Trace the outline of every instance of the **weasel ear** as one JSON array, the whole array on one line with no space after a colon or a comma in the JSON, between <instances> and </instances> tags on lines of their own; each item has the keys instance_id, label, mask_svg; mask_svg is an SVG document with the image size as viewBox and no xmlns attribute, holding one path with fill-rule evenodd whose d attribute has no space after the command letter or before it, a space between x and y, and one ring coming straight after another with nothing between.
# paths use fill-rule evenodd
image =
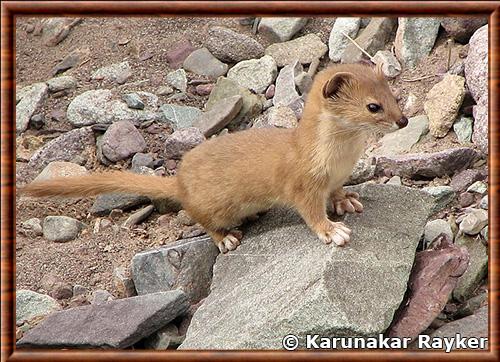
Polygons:
<instances>
[{"instance_id":1,"label":"weasel ear","mask_svg":"<svg viewBox=\"0 0 500 362\"><path fill-rule=\"evenodd\" d=\"M323 90L323 94L324 98L329 98L336 95L342 87L350 80L354 79L354 74L347 72L338 72L324 85Z\"/></svg>"}]
</instances>

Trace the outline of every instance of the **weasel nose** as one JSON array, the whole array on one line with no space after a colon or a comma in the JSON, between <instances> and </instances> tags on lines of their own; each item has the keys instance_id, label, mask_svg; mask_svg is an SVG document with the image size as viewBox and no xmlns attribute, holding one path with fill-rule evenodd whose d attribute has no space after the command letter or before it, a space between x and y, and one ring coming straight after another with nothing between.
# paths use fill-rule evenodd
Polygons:
<instances>
[{"instance_id":1,"label":"weasel nose","mask_svg":"<svg viewBox=\"0 0 500 362\"><path fill-rule=\"evenodd\" d=\"M401 119L396 122L396 123L399 128L403 128L407 126L408 122L408 120L404 115Z\"/></svg>"}]
</instances>

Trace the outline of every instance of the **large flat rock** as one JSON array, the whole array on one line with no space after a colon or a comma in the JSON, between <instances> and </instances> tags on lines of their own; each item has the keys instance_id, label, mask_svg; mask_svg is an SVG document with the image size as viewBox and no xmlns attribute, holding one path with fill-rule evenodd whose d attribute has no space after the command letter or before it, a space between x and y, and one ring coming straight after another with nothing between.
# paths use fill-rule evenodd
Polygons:
<instances>
[{"instance_id":1,"label":"large flat rock","mask_svg":"<svg viewBox=\"0 0 500 362\"><path fill-rule=\"evenodd\" d=\"M373 336L383 332L389 325L405 293L416 250L424 225L433 206L432 197L420 191L401 186L385 185L362 185L351 189L359 191L365 208L362 214L346 216L345 221L353 230L351 243L342 248L321 243L295 212L280 209L269 212L247 230L241 246L235 251L218 256L214 269L211 293L194 315L181 349L282 349L281 339L289 333L302 337L309 333L319 334L324 337L348 335Z\"/></svg>"},{"instance_id":2,"label":"large flat rock","mask_svg":"<svg viewBox=\"0 0 500 362\"><path fill-rule=\"evenodd\" d=\"M189 306L186 295L181 291L175 290L116 300L110 302L79 307L53 313L41 323L25 334L23 338L17 342L17 347L40 348L126 348L155 332L186 311Z\"/></svg>"}]
</instances>

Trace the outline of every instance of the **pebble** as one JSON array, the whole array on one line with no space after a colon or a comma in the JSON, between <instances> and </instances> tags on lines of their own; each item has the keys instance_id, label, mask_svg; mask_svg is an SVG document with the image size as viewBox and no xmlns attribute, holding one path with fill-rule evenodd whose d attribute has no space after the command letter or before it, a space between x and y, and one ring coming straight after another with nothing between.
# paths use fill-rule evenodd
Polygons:
<instances>
[{"instance_id":1,"label":"pebble","mask_svg":"<svg viewBox=\"0 0 500 362\"><path fill-rule=\"evenodd\" d=\"M149 205L137 211L130 215L123 224L122 227L126 228L130 228L140 223L146 219L150 216L154 209L154 205Z\"/></svg>"},{"instance_id":2,"label":"pebble","mask_svg":"<svg viewBox=\"0 0 500 362\"><path fill-rule=\"evenodd\" d=\"M350 41L344 34L344 33L351 37L351 38L355 39L358 33L361 23L361 18L353 17L338 17L336 19L329 36L329 40L328 44L329 50L329 56L330 60L336 62L340 61L344 52Z\"/></svg>"},{"instance_id":3,"label":"pebble","mask_svg":"<svg viewBox=\"0 0 500 362\"><path fill-rule=\"evenodd\" d=\"M273 104L276 106L280 105L287 106L291 108L298 113L297 111L302 107L303 101L296 89L296 82L295 80L298 75L302 73L303 69L302 65L297 61L282 68L276 80L276 82L273 100Z\"/></svg>"},{"instance_id":4,"label":"pebble","mask_svg":"<svg viewBox=\"0 0 500 362\"><path fill-rule=\"evenodd\" d=\"M85 53L77 49L70 53L65 57L58 63L56 65L51 72L53 77L54 76L64 72L69 69L73 68L81 62L82 57Z\"/></svg>"},{"instance_id":5,"label":"pebble","mask_svg":"<svg viewBox=\"0 0 500 362\"><path fill-rule=\"evenodd\" d=\"M51 111L49 114L50 119L57 122L61 122L65 120L66 116L66 111L60 108L57 108L52 110Z\"/></svg>"},{"instance_id":6,"label":"pebble","mask_svg":"<svg viewBox=\"0 0 500 362\"><path fill-rule=\"evenodd\" d=\"M109 160L113 162L125 159L138 152L143 152L147 147L144 138L131 122L125 121L112 123L102 137L102 151L104 156Z\"/></svg>"},{"instance_id":7,"label":"pebble","mask_svg":"<svg viewBox=\"0 0 500 362\"><path fill-rule=\"evenodd\" d=\"M485 194L487 191L487 186L484 182L480 181L477 181L475 182L467 188L467 192L482 194Z\"/></svg>"},{"instance_id":8,"label":"pebble","mask_svg":"<svg viewBox=\"0 0 500 362\"><path fill-rule=\"evenodd\" d=\"M123 99L126 103L129 108L142 110L145 106L145 104L137 93L128 93L122 96Z\"/></svg>"},{"instance_id":9,"label":"pebble","mask_svg":"<svg viewBox=\"0 0 500 362\"><path fill-rule=\"evenodd\" d=\"M488 209L488 195L485 195L481 200L479 205L481 209L489 210Z\"/></svg>"},{"instance_id":10,"label":"pebble","mask_svg":"<svg viewBox=\"0 0 500 362\"><path fill-rule=\"evenodd\" d=\"M81 222L75 219L69 217L63 216L47 216L43 222L43 235L47 240L57 242L66 242L75 239L78 235L85 225Z\"/></svg>"},{"instance_id":11,"label":"pebble","mask_svg":"<svg viewBox=\"0 0 500 362\"><path fill-rule=\"evenodd\" d=\"M100 305L108 302L114 300L113 295L106 290L98 289L92 293L92 295L91 304L96 305Z\"/></svg>"},{"instance_id":12,"label":"pebble","mask_svg":"<svg viewBox=\"0 0 500 362\"><path fill-rule=\"evenodd\" d=\"M215 79L226 74L228 69L228 66L220 61L211 54L207 48L202 48L192 52L183 62L183 68L188 71L195 73L195 74L204 75Z\"/></svg>"},{"instance_id":13,"label":"pebble","mask_svg":"<svg viewBox=\"0 0 500 362\"><path fill-rule=\"evenodd\" d=\"M481 170L475 169L468 169L456 173L451 180L450 185L454 190L459 191L464 191L472 184L477 181L485 180L486 176Z\"/></svg>"},{"instance_id":14,"label":"pebble","mask_svg":"<svg viewBox=\"0 0 500 362\"><path fill-rule=\"evenodd\" d=\"M288 64L290 64L297 60L302 64L309 64L314 60L321 57L328 51L328 47L323 43L318 35L314 34L307 34L307 35L285 42L272 44L265 49L265 54L273 57L278 67L282 67Z\"/></svg>"},{"instance_id":15,"label":"pebble","mask_svg":"<svg viewBox=\"0 0 500 362\"><path fill-rule=\"evenodd\" d=\"M277 74L277 64L271 56L266 55L261 58L242 61L238 63L228 71L227 78L234 81L241 86L249 89L257 93L264 93L270 84L272 84L276 78Z\"/></svg>"},{"instance_id":16,"label":"pebble","mask_svg":"<svg viewBox=\"0 0 500 362\"><path fill-rule=\"evenodd\" d=\"M271 84L267 89L265 93L265 94L266 99L272 99L274 97L275 93L275 85L273 84Z\"/></svg>"},{"instance_id":17,"label":"pebble","mask_svg":"<svg viewBox=\"0 0 500 362\"><path fill-rule=\"evenodd\" d=\"M132 159L131 168L134 170L141 168L139 167L144 167L153 168L154 160L151 154L138 152L134 155Z\"/></svg>"},{"instance_id":18,"label":"pebble","mask_svg":"<svg viewBox=\"0 0 500 362\"><path fill-rule=\"evenodd\" d=\"M400 17L398 20L398 27L394 43L396 55L401 62L406 67L415 67L419 62L423 58L429 54L433 47L437 37L440 25L440 19L427 17L426 18L406 17Z\"/></svg>"},{"instance_id":19,"label":"pebble","mask_svg":"<svg viewBox=\"0 0 500 362\"><path fill-rule=\"evenodd\" d=\"M132 70L127 60L123 62L112 64L98 69L91 75L91 79L96 80L103 80L111 82L115 82L119 84L124 84L132 75Z\"/></svg>"},{"instance_id":20,"label":"pebble","mask_svg":"<svg viewBox=\"0 0 500 362\"><path fill-rule=\"evenodd\" d=\"M465 79L460 76L447 74L440 82L434 85L428 93L424 105L424 109L429 119L429 128L432 135L439 138L444 137L452 126L456 118L463 101L465 94Z\"/></svg>"},{"instance_id":21,"label":"pebble","mask_svg":"<svg viewBox=\"0 0 500 362\"><path fill-rule=\"evenodd\" d=\"M467 207L471 205L475 202L475 199L473 194L469 192L464 192L460 194L459 199L459 203L462 208Z\"/></svg>"},{"instance_id":22,"label":"pebble","mask_svg":"<svg viewBox=\"0 0 500 362\"><path fill-rule=\"evenodd\" d=\"M174 130L181 129L188 127L192 127L198 120L202 116L202 111L197 108L189 106L183 106L172 104L165 104L160 107L160 109L162 116L161 120L170 124Z\"/></svg>"},{"instance_id":23,"label":"pebble","mask_svg":"<svg viewBox=\"0 0 500 362\"><path fill-rule=\"evenodd\" d=\"M397 176L393 176L385 183L387 184L400 186L402 185L401 178L402 177Z\"/></svg>"},{"instance_id":24,"label":"pebble","mask_svg":"<svg viewBox=\"0 0 500 362\"><path fill-rule=\"evenodd\" d=\"M48 87L49 91L53 93L65 90L74 88L77 86L77 82L75 78L71 76L59 76L61 77L57 77L50 79L46 82Z\"/></svg>"},{"instance_id":25,"label":"pebble","mask_svg":"<svg viewBox=\"0 0 500 362\"><path fill-rule=\"evenodd\" d=\"M205 46L215 57L224 62L236 63L245 60L259 58L264 55L264 48L260 43L251 37L220 26L214 26L209 29L207 38L205 42Z\"/></svg>"},{"instance_id":26,"label":"pebble","mask_svg":"<svg viewBox=\"0 0 500 362\"><path fill-rule=\"evenodd\" d=\"M210 95L215 85L213 83L210 83L206 84L200 84L195 87L195 90L197 94L201 96L205 96Z\"/></svg>"},{"instance_id":27,"label":"pebble","mask_svg":"<svg viewBox=\"0 0 500 362\"><path fill-rule=\"evenodd\" d=\"M191 226L195 224L195 222L189 215L185 210L180 210L177 215L176 220L179 225L186 226Z\"/></svg>"},{"instance_id":28,"label":"pebble","mask_svg":"<svg viewBox=\"0 0 500 362\"><path fill-rule=\"evenodd\" d=\"M135 286L129 269L122 266L119 266L114 269L113 273L113 277L114 285L120 297L131 297L137 294L135 290Z\"/></svg>"},{"instance_id":29,"label":"pebble","mask_svg":"<svg viewBox=\"0 0 500 362\"><path fill-rule=\"evenodd\" d=\"M284 42L289 40L305 26L308 20L307 18L279 17L263 17L260 22L258 26L258 32L263 34L268 37L273 41Z\"/></svg>"},{"instance_id":30,"label":"pebble","mask_svg":"<svg viewBox=\"0 0 500 362\"><path fill-rule=\"evenodd\" d=\"M286 106L279 105L270 108L267 112L267 123L272 126L280 128L294 128L298 126L297 118L294 111L290 108Z\"/></svg>"},{"instance_id":31,"label":"pebble","mask_svg":"<svg viewBox=\"0 0 500 362\"><path fill-rule=\"evenodd\" d=\"M29 86L22 88L16 92L16 130L17 134L24 132L28 127L31 118L42 104L48 93L48 86L44 83L36 83Z\"/></svg>"},{"instance_id":32,"label":"pebble","mask_svg":"<svg viewBox=\"0 0 500 362\"><path fill-rule=\"evenodd\" d=\"M17 289L15 295L16 300L15 304L16 312L15 316L16 320L16 325L20 325L25 322L29 322L35 319L42 318L62 308L56 300L47 295L34 292L34 291L22 289Z\"/></svg>"},{"instance_id":33,"label":"pebble","mask_svg":"<svg viewBox=\"0 0 500 362\"><path fill-rule=\"evenodd\" d=\"M467 117L461 116L453 125L453 129L457 137L457 138L461 144L467 144L471 142L471 140L473 129L473 119L469 117Z\"/></svg>"},{"instance_id":34,"label":"pebble","mask_svg":"<svg viewBox=\"0 0 500 362\"><path fill-rule=\"evenodd\" d=\"M182 92L186 92L187 86L187 82L188 82L185 70L183 69L178 69L174 71L167 74L166 78L166 82L171 86L176 89L177 89Z\"/></svg>"},{"instance_id":35,"label":"pebble","mask_svg":"<svg viewBox=\"0 0 500 362\"><path fill-rule=\"evenodd\" d=\"M174 91L175 90L171 87L167 85L164 85L157 88L156 93L161 96L166 96L172 94Z\"/></svg>"},{"instance_id":36,"label":"pebble","mask_svg":"<svg viewBox=\"0 0 500 362\"><path fill-rule=\"evenodd\" d=\"M488 223L488 212L482 209L471 209L463 219L460 224L459 229L464 233L470 235L475 235L479 233Z\"/></svg>"},{"instance_id":37,"label":"pebble","mask_svg":"<svg viewBox=\"0 0 500 362\"><path fill-rule=\"evenodd\" d=\"M368 54L373 55L379 50L384 49L386 44L390 39L392 33L395 26L395 19L382 17L372 18L371 19L368 25L358 36L355 40L357 44L365 50ZM344 52L343 51L341 62L344 63L353 63L358 62L366 58L366 55L362 52L351 42L349 42Z\"/></svg>"},{"instance_id":38,"label":"pebble","mask_svg":"<svg viewBox=\"0 0 500 362\"><path fill-rule=\"evenodd\" d=\"M243 104L243 97L239 95L235 95L221 100L213 105L210 110L204 112L201 116L192 126L199 128L204 135L207 138L219 132L231 122L238 115L242 108Z\"/></svg>"},{"instance_id":39,"label":"pebble","mask_svg":"<svg viewBox=\"0 0 500 362\"><path fill-rule=\"evenodd\" d=\"M443 232L450 240L453 240L453 233L449 224L447 221L440 219L435 219L437 220L430 221L425 225L424 230L424 239L427 243L431 243L435 239Z\"/></svg>"},{"instance_id":40,"label":"pebble","mask_svg":"<svg viewBox=\"0 0 500 362\"><path fill-rule=\"evenodd\" d=\"M397 76L401 73L402 69L401 65L395 55L391 51L385 50L380 50L374 55L373 59L374 63L378 65L380 64L383 72L385 76L389 78L393 78Z\"/></svg>"},{"instance_id":41,"label":"pebble","mask_svg":"<svg viewBox=\"0 0 500 362\"><path fill-rule=\"evenodd\" d=\"M76 284L73 287L73 296L87 295L90 292L88 288L84 286Z\"/></svg>"},{"instance_id":42,"label":"pebble","mask_svg":"<svg viewBox=\"0 0 500 362\"><path fill-rule=\"evenodd\" d=\"M29 127L35 129L39 130L40 129L45 125L45 119L43 115L41 114L36 114L32 116L29 122Z\"/></svg>"},{"instance_id":43,"label":"pebble","mask_svg":"<svg viewBox=\"0 0 500 362\"><path fill-rule=\"evenodd\" d=\"M34 182L50 180L51 179L63 177L73 177L87 175L88 173L87 169L83 166L71 162L59 161L53 161L48 164L37 176L34 180Z\"/></svg>"},{"instance_id":44,"label":"pebble","mask_svg":"<svg viewBox=\"0 0 500 362\"><path fill-rule=\"evenodd\" d=\"M448 186L437 186L433 187L425 187L421 190L431 195L435 200L436 204L432 211L436 212L443 209L449 205L455 198L455 192L452 187Z\"/></svg>"},{"instance_id":45,"label":"pebble","mask_svg":"<svg viewBox=\"0 0 500 362\"><path fill-rule=\"evenodd\" d=\"M193 127L189 127L174 131L167 139L165 143L165 157L169 159L180 159L182 155L199 144L203 142L205 138L201 131L197 128Z\"/></svg>"},{"instance_id":46,"label":"pebble","mask_svg":"<svg viewBox=\"0 0 500 362\"><path fill-rule=\"evenodd\" d=\"M39 218L31 218L21 223L20 232L30 237L42 236L43 232L41 221Z\"/></svg>"},{"instance_id":47,"label":"pebble","mask_svg":"<svg viewBox=\"0 0 500 362\"><path fill-rule=\"evenodd\" d=\"M172 69L176 69L180 67L188 56L197 49L193 46L189 40L185 39L178 42L172 46L172 48L167 51L165 57L169 65Z\"/></svg>"}]
</instances>

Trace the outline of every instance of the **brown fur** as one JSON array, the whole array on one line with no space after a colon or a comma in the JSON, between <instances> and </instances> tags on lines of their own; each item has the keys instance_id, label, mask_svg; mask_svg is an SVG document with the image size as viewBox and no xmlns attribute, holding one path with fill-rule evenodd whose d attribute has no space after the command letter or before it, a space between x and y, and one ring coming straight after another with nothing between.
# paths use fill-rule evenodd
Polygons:
<instances>
[{"instance_id":1,"label":"brown fur","mask_svg":"<svg viewBox=\"0 0 500 362\"><path fill-rule=\"evenodd\" d=\"M330 196L335 200L338 212L362 211L362 206L352 194L346 195L341 188L352 172L354 164L362 154L367 133L374 130L391 129L402 116L401 112L381 72L361 64L333 66L317 74L309 94L299 126L295 129L252 129L211 139L198 146L184 155L176 177L165 178L120 172L107 173L75 178L64 178L34 183L24 188L25 193L36 196L86 196L109 192L122 192L135 193L156 198L172 198L180 202L185 210L207 230L222 251L233 250L240 241L229 231L247 217L276 205L283 205L296 208L310 228L324 241L342 245L349 240L349 230L342 224L329 221L326 214L326 203ZM373 115L367 108L368 103L379 103L384 110Z\"/></svg>"}]
</instances>

